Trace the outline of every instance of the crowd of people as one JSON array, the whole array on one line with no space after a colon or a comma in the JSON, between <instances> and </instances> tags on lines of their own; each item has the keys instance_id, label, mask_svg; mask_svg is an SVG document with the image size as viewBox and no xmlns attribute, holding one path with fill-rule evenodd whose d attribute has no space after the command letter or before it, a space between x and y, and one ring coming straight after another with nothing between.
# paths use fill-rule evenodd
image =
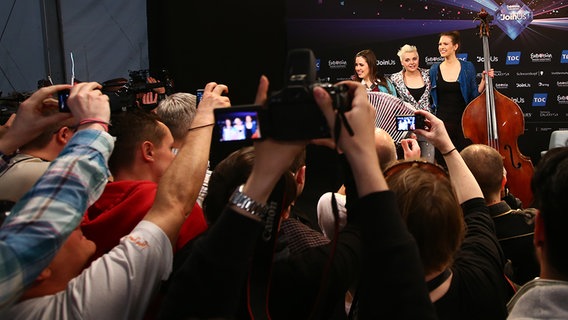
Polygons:
<instances>
[{"instance_id":1,"label":"crowd of people","mask_svg":"<svg viewBox=\"0 0 568 320\"><path fill-rule=\"evenodd\" d=\"M454 115L484 89L484 82L476 84L474 66L456 59L460 35L451 31L440 35L439 49L444 61L428 70L420 68L417 47L404 45L398 53L404 70L388 77L378 75L375 53L368 49L355 56L355 81L342 81L348 88L351 104L340 122L331 95L322 87L313 88L314 100L326 119L333 137L324 141L262 139L231 153L211 169L209 160L215 121L214 109L231 107L227 85L211 82L206 85L199 103L191 93L168 93L151 108L140 107L113 114L109 98L97 82L41 87L19 106L17 113L0 130L0 200L9 203L0 228L0 319L495 319L567 319L568 263L563 250L568 224L564 196L568 191L568 146L549 150L537 164L531 187L535 199L531 207L518 207L507 201L507 176L500 153L487 145L463 144L454 127ZM306 162L306 146L312 142L332 148L341 167L342 189L322 195L317 206L318 231L292 216L292 208L305 189L309 167L316 164ZM415 128L400 144L403 156L397 156L397 146L387 131L375 127L375 109L369 101L367 91L380 91L400 98L416 107L415 115L424 118L425 128ZM244 119L227 119L227 127L255 132L257 125L251 116ZM269 79L261 75L254 104L265 105L269 90ZM71 90L67 100L71 113L59 113L56 97L60 90ZM434 149L444 161L439 163L430 155Z\"/></svg>"}]
</instances>

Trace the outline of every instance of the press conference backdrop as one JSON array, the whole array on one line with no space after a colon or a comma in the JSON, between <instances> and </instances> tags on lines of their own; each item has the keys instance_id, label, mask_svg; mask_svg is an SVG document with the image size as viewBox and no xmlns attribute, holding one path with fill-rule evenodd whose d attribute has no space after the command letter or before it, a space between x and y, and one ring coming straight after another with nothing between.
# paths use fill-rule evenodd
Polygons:
<instances>
[{"instance_id":1,"label":"press conference backdrop","mask_svg":"<svg viewBox=\"0 0 568 320\"><path fill-rule=\"evenodd\" d=\"M483 6L493 17L489 39L491 67L495 69L494 88L514 100L523 111L525 120L525 134L519 137L519 146L522 153L530 157L535 164L540 159L540 151L547 149L551 131L559 129L568 129L568 44L565 40L568 35L568 10L565 5L555 4L549 1L531 1L529 5L517 0L499 4L492 1L481 1L484 5L463 0L433 1L385 1L373 2L365 1L288 0L287 22L288 48L311 47L318 60L318 76L324 80L334 82L347 79L354 74L354 56L360 50L370 48L376 53L380 72L388 75L400 71L401 67L397 52L403 44L417 45L420 57L420 67L428 69L436 62L441 62L437 47L440 32L460 30L463 44L457 58L474 62L479 78L484 67L482 41L479 34L479 21L473 21Z\"/></svg>"}]
</instances>

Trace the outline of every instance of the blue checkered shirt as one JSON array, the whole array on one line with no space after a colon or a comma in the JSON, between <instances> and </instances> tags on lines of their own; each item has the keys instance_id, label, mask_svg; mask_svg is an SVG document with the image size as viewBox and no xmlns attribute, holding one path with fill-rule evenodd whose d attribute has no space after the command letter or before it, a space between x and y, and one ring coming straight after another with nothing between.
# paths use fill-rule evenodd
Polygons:
<instances>
[{"instance_id":1,"label":"blue checkered shirt","mask_svg":"<svg viewBox=\"0 0 568 320\"><path fill-rule=\"evenodd\" d=\"M49 264L72 231L77 228L87 207L93 203L101 194L108 180L109 175L107 161L114 146L113 138L107 133L95 130L79 130L73 137L58 157L51 164L46 172L12 209L10 214L0 229L0 313L15 302L23 292ZM1 160L0 167L6 164Z\"/></svg>"}]
</instances>

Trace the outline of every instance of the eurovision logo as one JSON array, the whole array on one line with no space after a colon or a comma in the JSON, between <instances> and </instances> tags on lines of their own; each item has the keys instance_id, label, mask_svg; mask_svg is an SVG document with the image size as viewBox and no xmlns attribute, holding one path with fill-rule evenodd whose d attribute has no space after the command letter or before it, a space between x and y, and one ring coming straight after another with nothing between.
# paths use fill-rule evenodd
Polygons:
<instances>
[{"instance_id":1,"label":"eurovision logo","mask_svg":"<svg viewBox=\"0 0 568 320\"><path fill-rule=\"evenodd\" d=\"M520 34L533 20L533 14L532 10L522 2L519 2L512 4L505 3L499 8L495 14L496 16L495 23L514 41Z\"/></svg>"}]
</instances>

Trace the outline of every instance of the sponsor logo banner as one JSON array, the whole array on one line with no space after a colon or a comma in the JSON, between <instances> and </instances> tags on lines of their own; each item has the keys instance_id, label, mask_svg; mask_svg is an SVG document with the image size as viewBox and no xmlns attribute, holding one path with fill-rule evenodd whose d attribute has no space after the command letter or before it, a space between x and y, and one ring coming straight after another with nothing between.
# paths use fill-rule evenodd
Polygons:
<instances>
[{"instance_id":1,"label":"sponsor logo banner","mask_svg":"<svg viewBox=\"0 0 568 320\"><path fill-rule=\"evenodd\" d=\"M546 106L548 93L534 93L532 102L532 106L535 107L541 107Z\"/></svg>"},{"instance_id":2,"label":"sponsor logo banner","mask_svg":"<svg viewBox=\"0 0 568 320\"><path fill-rule=\"evenodd\" d=\"M345 60L329 60L328 63L328 67L331 69L346 69L347 67L347 61Z\"/></svg>"},{"instance_id":3,"label":"sponsor logo banner","mask_svg":"<svg viewBox=\"0 0 568 320\"><path fill-rule=\"evenodd\" d=\"M498 89L507 89L509 88L509 84L507 83L495 83L495 88Z\"/></svg>"},{"instance_id":4,"label":"sponsor logo banner","mask_svg":"<svg viewBox=\"0 0 568 320\"><path fill-rule=\"evenodd\" d=\"M568 63L568 50L563 50L561 54L561 56L560 63L564 64Z\"/></svg>"},{"instance_id":5,"label":"sponsor logo banner","mask_svg":"<svg viewBox=\"0 0 568 320\"><path fill-rule=\"evenodd\" d=\"M437 62L443 62L444 60L444 58L439 56L437 57L432 57L426 56L425 59L425 63L430 66Z\"/></svg>"},{"instance_id":6,"label":"sponsor logo banner","mask_svg":"<svg viewBox=\"0 0 568 320\"><path fill-rule=\"evenodd\" d=\"M557 95L557 100L558 104L568 104L568 95Z\"/></svg>"},{"instance_id":7,"label":"sponsor logo banner","mask_svg":"<svg viewBox=\"0 0 568 320\"><path fill-rule=\"evenodd\" d=\"M507 52L506 63L506 65L516 65L520 64L521 52L519 51L514 51L510 52Z\"/></svg>"},{"instance_id":8,"label":"sponsor logo banner","mask_svg":"<svg viewBox=\"0 0 568 320\"><path fill-rule=\"evenodd\" d=\"M552 54L548 53L531 53L530 56L532 62L534 63L551 62L552 60Z\"/></svg>"},{"instance_id":9,"label":"sponsor logo banner","mask_svg":"<svg viewBox=\"0 0 568 320\"><path fill-rule=\"evenodd\" d=\"M468 54L466 53L460 53L456 54L457 59L464 61L467 61L468 57Z\"/></svg>"},{"instance_id":10,"label":"sponsor logo banner","mask_svg":"<svg viewBox=\"0 0 568 320\"><path fill-rule=\"evenodd\" d=\"M514 2L508 1L509 3L505 3L499 8L495 14L495 23L513 40L517 38L522 32L533 20L533 11L521 1Z\"/></svg>"}]
</instances>

